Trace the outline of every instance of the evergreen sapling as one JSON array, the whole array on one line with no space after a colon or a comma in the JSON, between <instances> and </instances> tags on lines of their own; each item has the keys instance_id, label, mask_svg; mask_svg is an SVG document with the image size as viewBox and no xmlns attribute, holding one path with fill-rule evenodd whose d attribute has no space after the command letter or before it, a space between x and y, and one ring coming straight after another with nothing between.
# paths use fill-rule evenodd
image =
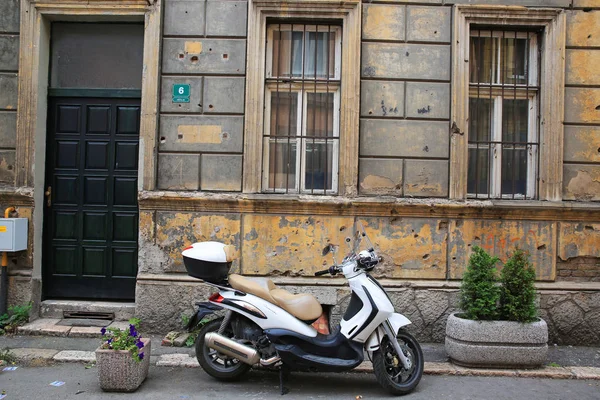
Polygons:
<instances>
[{"instance_id":1,"label":"evergreen sapling","mask_svg":"<svg viewBox=\"0 0 600 400\"><path fill-rule=\"evenodd\" d=\"M464 274L460 292L460 307L464 312L464 317L468 319L477 320L495 320L499 318L498 305L500 294L500 289L497 284L497 277L495 263L500 259L491 256L478 246L474 246L472 255L470 257L467 269Z\"/></svg>"}]
</instances>

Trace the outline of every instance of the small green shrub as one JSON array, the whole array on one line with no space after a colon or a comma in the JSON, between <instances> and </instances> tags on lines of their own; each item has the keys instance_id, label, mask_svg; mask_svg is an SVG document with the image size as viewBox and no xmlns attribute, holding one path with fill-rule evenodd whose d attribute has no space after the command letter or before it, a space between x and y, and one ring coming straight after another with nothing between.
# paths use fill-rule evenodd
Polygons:
<instances>
[{"instance_id":1,"label":"small green shrub","mask_svg":"<svg viewBox=\"0 0 600 400\"><path fill-rule=\"evenodd\" d=\"M26 303L28 304L9 306L8 309L8 313L0 316L0 335L7 333L14 333L17 327L26 323L29 321L29 314L32 307L32 302Z\"/></svg>"},{"instance_id":2,"label":"small green shrub","mask_svg":"<svg viewBox=\"0 0 600 400\"><path fill-rule=\"evenodd\" d=\"M517 247L505 265L501 273L500 315L501 319L505 320L523 322L531 322L537 320L537 310L535 302L536 292L534 284L535 282L535 271L529 261L528 254Z\"/></svg>"},{"instance_id":3,"label":"small green shrub","mask_svg":"<svg viewBox=\"0 0 600 400\"><path fill-rule=\"evenodd\" d=\"M464 313L465 318L475 320L491 320L498 319L499 314L497 305L500 297L500 289L497 284L497 277L495 264L499 259L496 257L492 257L481 248L477 246L475 246L469 260L468 266L464 275L460 291L460 306Z\"/></svg>"}]
</instances>

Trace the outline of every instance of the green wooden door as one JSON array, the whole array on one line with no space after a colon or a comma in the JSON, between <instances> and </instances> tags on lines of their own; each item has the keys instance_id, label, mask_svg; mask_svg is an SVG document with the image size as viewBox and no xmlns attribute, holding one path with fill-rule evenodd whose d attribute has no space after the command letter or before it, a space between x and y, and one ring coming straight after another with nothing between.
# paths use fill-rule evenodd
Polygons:
<instances>
[{"instance_id":1,"label":"green wooden door","mask_svg":"<svg viewBox=\"0 0 600 400\"><path fill-rule=\"evenodd\" d=\"M140 115L140 100L128 98L50 97L48 112L46 175L46 190L44 220L43 289L46 298L61 298L134 300L137 269L138 206L137 201L137 179Z\"/></svg>"}]
</instances>

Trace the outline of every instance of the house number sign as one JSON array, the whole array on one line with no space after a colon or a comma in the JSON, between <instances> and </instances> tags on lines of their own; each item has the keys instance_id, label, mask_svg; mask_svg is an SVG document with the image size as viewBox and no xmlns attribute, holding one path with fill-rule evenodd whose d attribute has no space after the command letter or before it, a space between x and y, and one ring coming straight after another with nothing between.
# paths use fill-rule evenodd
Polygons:
<instances>
[{"instance_id":1,"label":"house number sign","mask_svg":"<svg viewBox=\"0 0 600 400\"><path fill-rule=\"evenodd\" d=\"M172 103L190 103L190 84L173 84Z\"/></svg>"}]
</instances>

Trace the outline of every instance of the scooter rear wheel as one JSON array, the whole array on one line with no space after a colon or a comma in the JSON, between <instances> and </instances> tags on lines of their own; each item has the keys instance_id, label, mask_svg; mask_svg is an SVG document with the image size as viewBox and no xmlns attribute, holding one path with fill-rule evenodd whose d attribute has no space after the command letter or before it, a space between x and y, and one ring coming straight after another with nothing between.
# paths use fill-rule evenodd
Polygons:
<instances>
[{"instance_id":1,"label":"scooter rear wheel","mask_svg":"<svg viewBox=\"0 0 600 400\"><path fill-rule=\"evenodd\" d=\"M423 354L420 345L412 335L407 332L400 330L397 336L398 342L405 356L411 362L411 366L408 370L402 366L394 348L387 337L383 338L380 349L374 353L373 362L373 369L378 382L381 386L393 395L404 395L409 393L415 389L419 382L422 376L424 368Z\"/></svg>"},{"instance_id":2,"label":"scooter rear wheel","mask_svg":"<svg viewBox=\"0 0 600 400\"><path fill-rule=\"evenodd\" d=\"M250 365L244 363L237 359L228 356L206 346L204 342L205 335L210 332L217 332L224 318L218 318L207 323L200 331L196 340L195 349L197 359L200 365L206 373L219 380L224 381L234 381L238 380L247 372L251 369ZM234 335L230 325L229 325L222 334L232 339Z\"/></svg>"}]
</instances>

